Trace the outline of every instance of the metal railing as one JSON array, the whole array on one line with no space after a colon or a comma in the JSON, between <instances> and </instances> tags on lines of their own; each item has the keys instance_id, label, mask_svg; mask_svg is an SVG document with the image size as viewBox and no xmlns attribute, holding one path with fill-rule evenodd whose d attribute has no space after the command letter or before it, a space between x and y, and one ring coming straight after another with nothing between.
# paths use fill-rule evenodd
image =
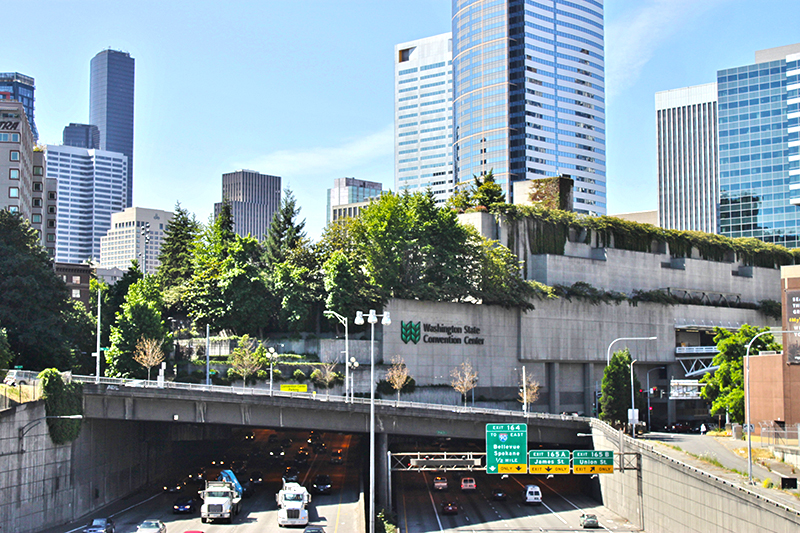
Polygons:
<instances>
[{"instance_id":1,"label":"metal railing","mask_svg":"<svg viewBox=\"0 0 800 533\"><path fill-rule=\"evenodd\" d=\"M769 426L761 423L761 444L780 446L798 446L798 433L800 433L798 426L781 428L776 426Z\"/></svg>"},{"instance_id":2,"label":"metal railing","mask_svg":"<svg viewBox=\"0 0 800 533\"><path fill-rule=\"evenodd\" d=\"M350 403L369 406L371 399L356 397L348 400L343 396L314 392L293 392L250 387L196 384L190 383L146 380L102 377L73 375L71 379L84 383L105 385L107 390L119 390L123 388L130 390L142 389L177 390L246 396L294 398L323 402ZM479 408L442 404L376 399L375 406L402 409L421 409L459 413L469 413L508 416L530 419L555 420L570 420L588 423L591 419L587 417L541 413L524 413L520 410L510 410Z\"/></svg>"}]
</instances>

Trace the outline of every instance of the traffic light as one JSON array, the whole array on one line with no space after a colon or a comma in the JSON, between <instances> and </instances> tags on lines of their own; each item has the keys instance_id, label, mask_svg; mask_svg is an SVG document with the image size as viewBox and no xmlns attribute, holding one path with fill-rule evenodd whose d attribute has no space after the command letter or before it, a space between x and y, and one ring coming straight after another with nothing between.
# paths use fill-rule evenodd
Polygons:
<instances>
[{"instance_id":1,"label":"traffic light","mask_svg":"<svg viewBox=\"0 0 800 533\"><path fill-rule=\"evenodd\" d=\"M656 395L658 391L657 387L652 387L650 390L651 395Z\"/></svg>"}]
</instances>

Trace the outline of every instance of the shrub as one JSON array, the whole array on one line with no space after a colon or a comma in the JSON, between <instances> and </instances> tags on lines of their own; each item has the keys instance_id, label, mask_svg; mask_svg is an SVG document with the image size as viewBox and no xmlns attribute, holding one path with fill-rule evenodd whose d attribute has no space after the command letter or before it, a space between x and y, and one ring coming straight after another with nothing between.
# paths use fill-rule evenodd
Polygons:
<instances>
[{"instance_id":1,"label":"shrub","mask_svg":"<svg viewBox=\"0 0 800 533\"><path fill-rule=\"evenodd\" d=\"M304 382L307 378L306 374L301 370L300 369L296 369L292 375L293 378L300 383Z\"/></svg>"},{"instance_id":2,"label":"shrub","mask_svg":"<svg viewBox=\"0 0 800 533\"><path fill-rule=\"evenodd\" d=\"M43 388L43 396L45 400L46 416L62 416L83 414L82 387L81 383L64 383L60 373L56 368L50 368L42 371L39 375ZM47 423L51 440L56 444L65 444L74 440L79 436L81 428L81 420L55 419L48 419Z\"/></svg>"},{"instance_id":3,"label":"shrub","mask_svg":"<svg viewBox=\"0 0 800 533\"><path fill-rule=\"evenodd\" d=\"M774 484L771 478L768 478L763 481L762 486L765 488L773 488Z\"/></svg>"}]
</instances>

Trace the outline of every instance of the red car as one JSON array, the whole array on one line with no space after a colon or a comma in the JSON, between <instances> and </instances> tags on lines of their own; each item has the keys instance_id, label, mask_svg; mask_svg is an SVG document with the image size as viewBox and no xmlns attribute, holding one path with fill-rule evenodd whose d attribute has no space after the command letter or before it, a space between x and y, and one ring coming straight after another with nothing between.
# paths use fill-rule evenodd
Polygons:
<instances>
[{"instance_id":1,"label":"red car","mask_svg":"<svg viewBox=\"0 0 800 533\"><path fill-rule=\"evenodd\" d=\"M452 501L446 501L442 503L442 513L447 514L454 515L458 513L458 506L456 502Z\"/></svg>"}]
</instances>

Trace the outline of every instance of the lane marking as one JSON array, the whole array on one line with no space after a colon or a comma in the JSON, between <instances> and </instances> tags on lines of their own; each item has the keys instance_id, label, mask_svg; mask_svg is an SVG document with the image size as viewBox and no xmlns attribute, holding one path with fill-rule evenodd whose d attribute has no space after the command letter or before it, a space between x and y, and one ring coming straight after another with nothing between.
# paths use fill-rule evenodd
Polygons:
<instances>
[{"instance_id":1,"label":"lane marking","mask_svg":"<svg viewBox=\"0 0 800 533\"><path fill-rule=\"evenodd\" d=\"M435 503L430 486L430 485L424 472L423 473L423 479L427 489L437 522L441 531L444 531Z\"/></svg>"},{"instance_id":2,"label":"lane marking","mask_svg":"<svg viewBox=\"0 0 800 533\"><path fill-rule=\"evenodd\" d=\"M546 481L539 481L544 485L548 487L552 492L560 497L575 508L583 513L585 510L579 507L571 501L551 487ZM601 523L598 517L598 523L601 527L607 531L611 531Z\"/></svg>"},{"instance_id":3,"label":"lane marking","mask_svg":"<svg viewBox=\"0 0 800 533\"><path fill-rule=\"evenodd\" d=\"M142 501L132 505L122 510L107 516L110 518L113 518L132 509L150 501L162 495L164 493L158 493ZM82 530L87 526L80 526L76 528L68 531L65 533L73 533L80 530Z\"/></svg>"},{"instance_id":4,"label":"lane marking","mask_svg":"<svg viewBox=\"0 0 800 533\"><path fill-rule=\"evenodd\" d=\"M337 507L337 511L335 524L334 533L338 533L339 520L342 508L342 501L344 490L344 485L339 489L340 495L339 501ZM352 436L348 434L345 440L347 446L345 454L344 462L346 466L350 447L350 440ZM347 474L347 468L345 465L345 479Z\"/></svg>"}]
</instances>

